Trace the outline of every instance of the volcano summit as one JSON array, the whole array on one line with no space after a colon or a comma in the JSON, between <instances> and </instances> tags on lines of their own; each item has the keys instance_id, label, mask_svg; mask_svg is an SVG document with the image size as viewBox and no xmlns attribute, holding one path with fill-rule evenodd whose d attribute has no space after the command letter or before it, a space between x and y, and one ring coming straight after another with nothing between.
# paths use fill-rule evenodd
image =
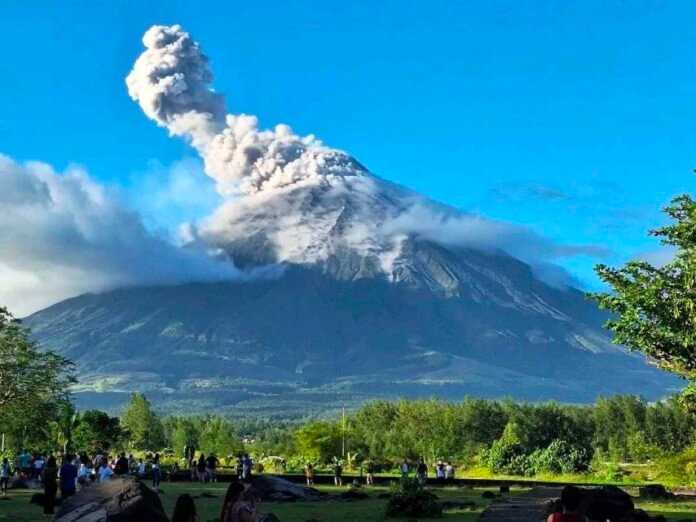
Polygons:
<instances>
[{"instance_id":1,"label":"volcano summit","mask_svg":"<svg viewBox=\"0 0 696 522\"><path fill-rule=\"evenodd\" d=\"M148 116L174 136L183 137L198 151L224 202L208 219L182 226L182 240L209 250L222 263L235 263L242 279L228 282L122 288L71 298L30 316L27 321L39 340L75 361L79 370L79 401L100 406L123 402L131 391L143 390L163 409L178 410L209 406L235 413L252 411L275 415L300 415L378 396L503 396L583 402L602 394L639 393L649 397L663 396L676 381L610 341L601 325L605 317L577 290L549 276L549 262L559 257L599 253L594 246L559 245L524 228L461 212L376 176L347 153L327 147L312 136L298 136L286 125L260 131L255 116L228 114L226 99L212 89L213 75L201 46L179 26L154 26L143 37L145 48L127 79L128 92Z\"/></svg>"}]
</instances>

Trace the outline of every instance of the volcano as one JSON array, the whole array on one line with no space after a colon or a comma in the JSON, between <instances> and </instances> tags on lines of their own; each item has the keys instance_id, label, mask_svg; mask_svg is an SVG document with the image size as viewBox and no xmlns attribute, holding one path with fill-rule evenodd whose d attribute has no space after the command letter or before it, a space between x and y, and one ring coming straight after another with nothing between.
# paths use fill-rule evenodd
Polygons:
<instances>
[{"instance_id":1,"label":"volcano","mask_svg":"<svg viewBox=\"0 0 696 522\"><path fill-rule=\"evenodd\" d=\"M203 246L223 263L234 263L243 275L236 281L122 288L71 298L32 315L26 321L39 341L72 359L78 367L77 401L83 406L116 407L133 391L145 391L161 410L295 417L347 406L375 397L434 396L455 399L466 395L580 402L615 393L637 393L653 399L678 386L678 381L613 343L602 325L606 317L578 289L543 278L534 260L561 254L586 253L583 247L559 246L527 230L448 207L376 176L349 154L326 146L313 136L298 136L286 125L260 131L255 116L228 114L224 97L212 88L211 62L188 32L177 26L153 26L142 39L145 48L127 79L129 94L157 125L186 140L200 155L224 202L210 217L182 228L186 245Z\"/></svg>"}]
</instances>

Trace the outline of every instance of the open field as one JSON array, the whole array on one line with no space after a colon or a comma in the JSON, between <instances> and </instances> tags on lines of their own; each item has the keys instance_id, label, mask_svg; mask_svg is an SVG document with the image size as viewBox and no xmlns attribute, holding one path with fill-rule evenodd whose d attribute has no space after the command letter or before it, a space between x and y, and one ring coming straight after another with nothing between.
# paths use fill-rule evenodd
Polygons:
<instances>
[{"instance_id":1,"label":"open field","mask_svg":"<svg viewBox=\"0 0 696 522\"><path fill-rule=\"evenodd\" d=\"M372 498L362 501L337 501L289 503L283 504L261 503L261 511L274 513L283 522L303 522L311 519L336 522L361 520L368 522L384 520L386 500L376 498L377 494L388 491L387 487L378 486L369 488L362 487L362 491L368 492ZM210 522L218 520L227 484L223 483L201 485L197 483L163 483L161 498L166 512L170 516L178 494L187 493L196 496L204 492L214 496L210 498L206 497L195 499L201 522ZM443 519L449 522L472 522L478 519L488 502L480 496L487 488L469 488L448 487L433 489L442 501L460 501L473 500L477 506L475 510L446 510ZM5 499L0 499L0 522L33 522L42 518L40 507L29 503L29 499L35 491L23 490L11 491ZM691 518L696 521L696 499L692 500L658 501L640 502L636 505L655 514L664 514L671 522ZM345 491L345 487L317 486L320 490L333 494ZM512 496L526 490L520 489L513 489Z\"/></svg>"}]
</instances>

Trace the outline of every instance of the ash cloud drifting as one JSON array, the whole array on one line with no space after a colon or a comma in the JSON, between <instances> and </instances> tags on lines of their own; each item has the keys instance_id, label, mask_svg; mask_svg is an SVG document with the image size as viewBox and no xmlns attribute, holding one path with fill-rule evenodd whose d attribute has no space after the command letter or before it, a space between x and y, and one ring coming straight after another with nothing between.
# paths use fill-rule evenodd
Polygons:
<instances>
[{"instance_id":1,"label":"ash cloud drifting","mask_svg":"<svg viewBox=\"0 0 696 522\"><path fill-rule=\"evenodd\" d=\"M262 234L275 248L275 260L304 263L321 261L336 251L347 248L362 254L378 254L387 275L398 257L399 241L406 235L453 245L505 250L533 264L576 255L605 255L607 251L586 245L560 245L523 227L453 210L372 175L348 154L326 146L313 136L298 136L285 124L270 130L260 130L256 116L228 114L226 99L211 88L214 79L209 60L198 43L179 25L157 26L148 29L143 38L144 49L126 80L130 96L139 103L146 115L173 135L187 139L204 160L206 173L216 180L218 191L226 200L208 219L187 228L188 235L223 247L234 243L242 237Z\"/></svg>"}]
</instances>

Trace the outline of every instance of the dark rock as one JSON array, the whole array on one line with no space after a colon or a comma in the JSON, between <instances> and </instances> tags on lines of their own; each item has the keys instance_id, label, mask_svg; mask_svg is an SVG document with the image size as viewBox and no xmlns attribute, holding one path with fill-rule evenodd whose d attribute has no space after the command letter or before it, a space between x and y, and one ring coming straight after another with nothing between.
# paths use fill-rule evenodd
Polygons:
<instances>
[{"instance_id":1,"label":"dark rock","mask_svg":"<svg viewBox=\"0 0 696 522\"><path fill-rule=\"evenodd\" d=\"M481 496L482 498L487 499L491 499L495 498L496 494L490 491L484 491Z\"/></svg>"},{"instance_id":2,"label":"dark rock","mask_svg":"<svg viewBox=\"0 0 696 522\"><path fill-rule=\"evenodd\" d=\"M666 489L664 485L658 484L644 486L638 488L639 498L644 499L671 499L674 495Z\"/></svg>"},{"instance_id":3,"label":"dark rock","mask_svg":"<svg viewBox=\"0 0 696 522\"><path fill-rule=\"evenodd\" d=\"M280 521L277 516L271 513L262 513L264 514L259 514L256 519L256 522L280 522Z\"/></svg>"},{"instance_id":4,"label":"dark rock","mask_svg":"<svg viewBox=\"0 0 696 522\"><path fill-rule=\"evenodd\" d=\"M627 513L621 520L621 522L666 522L666 518L660 515L655 517L651 516L641 509L634 509Z\"/></svg>"},{"instance_id":5,"label":"dark rock","mask_svg":"<svg viewBox=\"0 0 696 522\"><path fill-rule=\"evenodd\" d=\"M447 501L441 503L443 510L456 509L469 509L474 510L477 506L474 501Z\"/></svg>"},{"instance_id":6,"label":"dark rock","mask_svg":"<svg viewBox=\"0 0 696 522\"><path fill-rule=\"evenodd\" d=\"M168 522L168 518L164 512L161 501L158 495L144 484L131 476L113 477L109 482L92 486L79 492L74 496L66 500L57 512L55 522Z\"/></svg>"},{"instance_id":7,"label":"dark rock","mask_svg":"<svg viewBox=\"0 0 696 522\"><path fill-rule=\"evenodd\" d=\"M510 486L504 484L500 486L499 491L502 494L509 493L510 491Z\"/></svg>"},{"instance_id":8,"label":"dark rock","mask_svg":"<svg viewBox=\"0 0 696 522\"><path fill-rule=\"evenodd\" d=\"M369 497L369 495L365 493L353 490L349 490L334 497L340 500L367 500Z\"/></svg>"},{"instance_id":9,"label":"dark rock","mask_svg":"<svg viewBox=\"0 0 696 522\"><path fill-rule=\"evenodd\" d=\"M252 481L250 489L252 495L262 501L271 502L284 502L307 501L323 500L327 498L327 495L313 488L293 483L284 479L276 477L262 475L252 477Z\"/></svg>"},{"instance_id":10,"label":"dark rock","mask_svg":"<svg viewBox=\"0 0 696 522\"><path fill-rule=\"evenodd\" d=\"M634 509L634 505L631 496L619 488L614 486L605 486L598 488L591 488L583 489L583 499L581 505L587 517L593 520L609 520L613 522L621 521L626 515Z\"/></svg>"}]
</instances>

